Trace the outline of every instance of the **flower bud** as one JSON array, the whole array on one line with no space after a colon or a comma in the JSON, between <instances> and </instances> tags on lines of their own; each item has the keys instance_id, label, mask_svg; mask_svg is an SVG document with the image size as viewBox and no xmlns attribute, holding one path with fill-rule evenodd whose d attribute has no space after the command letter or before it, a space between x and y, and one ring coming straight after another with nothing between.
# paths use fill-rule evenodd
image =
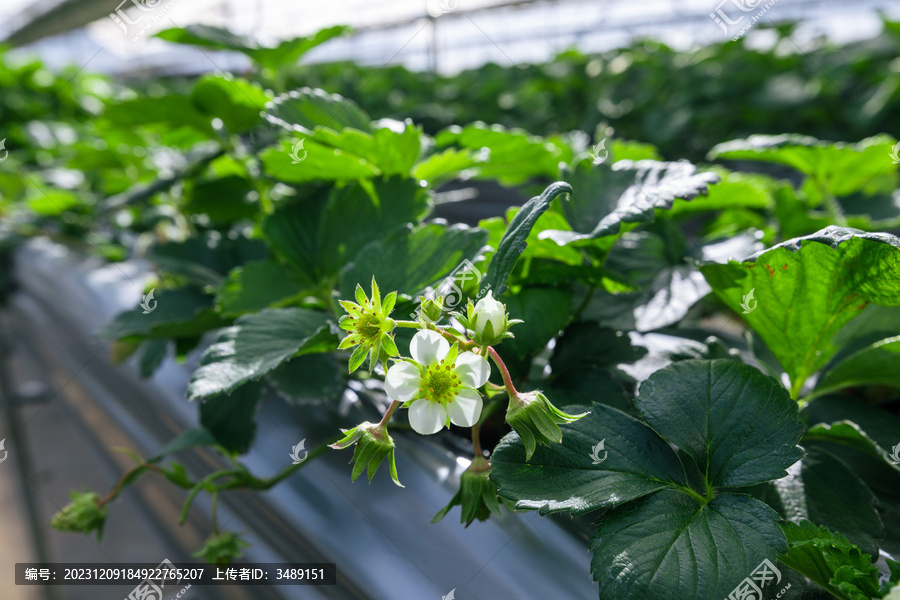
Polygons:
<instances>
[{"instance_id":1,"label":"flower bud","mask_svg":"<svg viewBox=\"0 0 900 600\"><path fill-rule=\"evenodd\" d=\"M388 457L391 476L396 485L403 487L398 478L395 460L395 446L386 426L365 422L349 430L341 430L346 436L329 447L336 449L344 449L355 444L356 448L350 462L354 464L351 475L353 482L367 469L370 483L381 463Z\"/></svg>"},{"instance_id":2,"label":"flower bud","mask_svg":"<svg viewBox=\"0 0 900 600\"><path fill-rule=\"evenodd\" d=\"M461 509L461 522L467 527L476 519L483 521L487 520L492 513L496 515L500 514L497 492L497 485L489 479L490 464L483 456L476 456L469 467L460 477L460 488L451 500L449 504L438 512L431 522L436 523L443 519L453 506L460 505Z\"/></svg>"},{"instance_id":3,"label":"flower bud","mask_svg":"<svg viewBox=\"0 0 900 600\"><path fill-rule=\"evenodd\" d=\"M419 311L418 312L419 321L426 324L438 322L442 317L444 308L442 296L434 299L429 299L422 297Z\"/></svg>"},{"instance_id":4,"label":"flower bud","mask_svg":"<svg viewBox=\"0 0 900 600\"><path fill-rule=\"evenodd\" d=\"M468 335L479 345L491 346L496 344L508 337L515 337L508 330L511 325L521 323L521 320L509 320L504 304L494 299L491 290L474 305L469 301L466 317L455 315L460 322L466 327Z\"/></svg>"},{"instance_id":5,"label":"flower bud","mask_svg":"<svg viewBox=\"0 0 900 600\"><path fill-rule=\"evenodd\" d=\"M99 505L100 498L98 494L93 492L80 492L74 491L70 493L71 502L51 518L51 526L59 531L68 532L79 532L87 534L96 529L98 541L102 538L102 532L109 510L104 506Z\"/></svg>"},{"instance_id":6,"label":"flower bud","mask_svg":"<svg viewBox=\"0 0 900 600\"><path fill-rule=\"evenodd\" d=\"M192 555L194 557L202 557L210 564L227 565L233 560L242 557L241 547L250 547L249 543L239 537L239 535L229 531L220 531L215 533L209 538L201 549Z\"/></svg>"},{"instance_id":7,"label":"flower bud","mask_svg":"<svg viewBox=\"0 0 900 600\"><path fill-rule=\"evenodd\" d=\"M538 443L546 445L552 443L562 443L562 433L558 424L574 422L590 413L585 413L574 415L563 412L554 406L541 391L520 393L517 398L510 398L506 416L507 423L514 428L521 438L526 448L526 460L530 460Z\"/></svg>"}]
</instances>

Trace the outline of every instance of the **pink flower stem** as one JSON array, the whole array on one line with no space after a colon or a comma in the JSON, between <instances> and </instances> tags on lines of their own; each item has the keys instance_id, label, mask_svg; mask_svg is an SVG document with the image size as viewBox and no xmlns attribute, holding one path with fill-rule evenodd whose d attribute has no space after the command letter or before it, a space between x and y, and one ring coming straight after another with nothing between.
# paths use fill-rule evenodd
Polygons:
<instances>
[{"instance_id":1,"label":"pink flower stem","mask_svg":"<svg viewBox=\"0 0 900 600\"><path fill-rule=\"evenodd\" d=\"M518 399L519 395L512 382L508 369L497 352L492 346L487 348L489 355L500 371L508 394L511 400Z\"/></svg>"}]
</instances>

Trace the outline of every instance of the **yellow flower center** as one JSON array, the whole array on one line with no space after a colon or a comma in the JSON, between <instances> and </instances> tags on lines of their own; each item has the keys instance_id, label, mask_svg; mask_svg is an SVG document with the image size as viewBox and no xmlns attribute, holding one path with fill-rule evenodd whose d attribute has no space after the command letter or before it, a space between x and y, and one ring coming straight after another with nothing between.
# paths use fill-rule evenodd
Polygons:
<instances>
[{"instance_id":1,"label":"yellow flower center","mask_svg":"<svg viewBox=\"0 0 900 600\"><path fill-rule=\"evenodd\" d=\"M451 364L446 364L442 361L441 363L426 367L426 374L421 378L420 395L430 401L443 404L452 401L453 397L458 394L458 390L460 386L459 378L453 370Z\"/></svg>"},{"instance_id":2,"label":"yellow flower center","mask_svg":"<svg viewBox=\"0 0 900 600\"><path fill-rule=\"evenodd\" d=\"M364 313L357 319L356 331L364 338L375 341L381 332L381 319L374 313Z\"/></svg>"}]
</instances>

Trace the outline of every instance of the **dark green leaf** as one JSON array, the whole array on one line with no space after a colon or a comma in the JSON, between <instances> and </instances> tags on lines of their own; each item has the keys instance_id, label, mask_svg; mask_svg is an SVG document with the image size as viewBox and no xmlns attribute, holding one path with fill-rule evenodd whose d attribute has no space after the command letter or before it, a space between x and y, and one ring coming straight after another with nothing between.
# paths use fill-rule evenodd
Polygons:
<instances>
[{"instance_id":1,"label":"dark green leaf","mask_svg":"<svg viewBox=\"0 0 900 600\"><path fill-rule=\"evenodd\" d=\"M806 519L841 533L867 553L878 554L878 545L876 540L884 536L884 527L876 508L877 499L864 483L841 461L831 454L817 447L809 447L807 456L800 462L798 467L791 469L789 476L768 484L763 500L778 510L786 520L797 522Z\"/></svg>"},{"instance_id":2,"label":"dark green leaf","mask_svg":"<svg viewBox=\"0 0 900 600\"><path fill-rule=\"evenodd\" d=\"M643 423L615 409L595 403L589 415L569 424L562 425L563 441L550 447L538 446L530 461L525 461L525 446L518 434L512 433L503 438L492 456L491 479L499 485L500 496L516 502L517 509L539 509L542 514L566 510L579 514L600 508L618 505L662 489L688 485L685 472L674 451L659 436ZM608 453L607 458L597 465L592 457L593 450L603 440L605 448L598 453L601 458Z\"/></svg>"},{"instance_id":3,"label":"dark green leaf","mask_svg":"<svg viewBox=\"0 0 900 600\"><path fill-rule=\"evenodd\" d=\"M281 396L290 404L309 405L335 404L346 387L346 380L343 376L346 366L335 361L334 357L328 354L310 354L293 359L279 366L271 372L269 379Z\"/></svg>"},{"instance_id":4,"label":"dark green leaf","mask_svg":"<svg viewBox=\"0 0 900 600\"><path fill-rule=\"evenodd\" d=\"M514 296L507 295L504 299L510 319L522 319L524 323L513 327L514 338L504 340L500 348L501 352L513 354L520 359L525 359L536 354L543 349L551 339L556 337L565 328L572 316L572 292L567 289L529 287L522 290Z\"/></svg>"},{"instance_id":5,"label":"dark green leaf","mask_svg":"<svg viewBox=\"0 0 900 600\"><path fill-rule=\"evenodd\" d=\"M216 443L216 439L209 430L201 427L192 429L185 430L169 443L153 457L147 459L148 462L156 462L167 456L181 451L199 446L209 446Z\"/></svg>"},{"instance_id":6,"label":"dark green leaf","mask_svg":"<svg viewBox=\"0 0 900 600\"><path fill-rule=\"evenodd\" d=\"M302 276L298 271L273 261L252 261L232 271L222 285L215 300L223 315L234 316L247 312L255 312L295 297L304 291L314 288L314 282Z\"/></svg>"},{"instance_id":7,"label":"dark green leaf","mask_svg":"<svg viewBox=\"0 0 900 600\"><path fill-rule=\"evenodd\" d=\"M549 230L542 233L542 237L551 239L561 245L579 241L613 236L633 228L635 224L653 222L657 209L671 209L676 199L689 200L706 192L708 187L720 179L714 172L696 173L696 167L688 162L663 162L643 160L639 161L620 161L611 166L606 164L592 165L588 160L578 163L568 179L572 182L573 190L570 201L561 209L573 231Z\"/></svg>"},{"instance_id":8,"label":"dark green leaf","mask_svg":"<svg viewBox=\"0 0 900 600\"><path fill-rule=\"evenodd\" d=\"M361 249L341 276L341 288L343 297L350 298L357 285L367 285L374 275L382 289L400 292L411 296L450 274L466 260L474 259L482 248L486 238L485 232L462 225L446 226L432 223L414 228L410 226L400 229Z\"/></svg>"},{"instance_id":9,"label":"dark green leaf","mask_svg":"<svg viewBox=\"0 0 900 600\"><path fill-rule=\"evenodd\" d=\"M529 200L515 216L504 234L490 263L487 273L481 283L481 291L486 292L491 289L495 298L501 297L507 288L506 281L519 257L524 251L527 245L526 241L539 217L548 209L552 200L561 194L571 192L571 187L563 182L557 182L546 188L542 194Z\"/></svg>"},{"instance_id":10,"label":"dark green leaf","mask_svg":"<svg viewBox=\"0 0 900 600\"><path fill-rule=\"evenodd\" d=\"M805 429L799 419L797 405L776 380L763 374L756 368L729 360L710 361L693 360L678 362L658 371L642 383L635 404L655 430L694 459L710 485L718 487L739 487L783 477L787 469L804 455L796 445Z\"/></svg>"},{"instance_id":11,"label":"dark green leaf","mask_svg":"<svg viewBox=\"0 0 900 600\"><path fill-rule=\"evenodd\" d=\"M262 385L258 382L250 382L234 390L230 393L204 402L200 407L200 421L203 427L211 433L217 444L234 453L243 454L248 451L255 436L256 428L255 414L261 397Z\"/></svg>"},{"instance_id":12,"label":"dark green leaf","mask_svg":"<svg viewBox=\"0 0 900 600\"><path fill-rule=\"evenodd\" d=\"M705 505L690 497L673 490L666 490L604 513L590 544L593 550L592 573L599 586L600 598L614 598L618 600L720 600L727 597L744 578L749 577L765 558L774 562L776 550L785 550L785 537L776 523L778 515L764 504L750 497L728 494L717 496Z\"/></svg>"},{"instance_id":13,"label":"dark green leaf","mask_svg":"<svg viewBox=\"0 0 900 600\"><path fill-rule=\"evenodd\" d=\"M256 380L289 359L302 353L319 352L332 349L336 346L337 338L333 325L324 313L298 308L268 309L241 317L236 321L235 326L222 333L217 341L206 352L201 360L201 366L193 373L187 392L189 400L203 399L229 392L249 381Z\"/></svg>"}]
</instances>

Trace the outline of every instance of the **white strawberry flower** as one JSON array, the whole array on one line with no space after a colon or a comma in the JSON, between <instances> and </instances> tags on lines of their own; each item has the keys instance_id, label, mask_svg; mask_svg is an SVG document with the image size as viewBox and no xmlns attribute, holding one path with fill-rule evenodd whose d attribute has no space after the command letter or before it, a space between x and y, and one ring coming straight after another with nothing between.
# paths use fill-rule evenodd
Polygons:
<instances>
[{"instance_id":1,"label":"white strawberry flower","mask_svg":"<svg viewBox=\"0 0 900 600\"><path fill-rule=\"evenodd\" d=\"M447 340L435 331L421 330L415 334L410 344L410 353L413 359L397 363L388 370L385 381L386 392L392 399L402 402L413 402L409 406L409 421L413 429L423 435L435 434L450 423L464 427L471 427L477 423L482 411L482 396L477 390L486 383L490 374L490 365L484 357L468 351L459 353L456 343L451 347Z\"/></svg>"}]
</instances>

